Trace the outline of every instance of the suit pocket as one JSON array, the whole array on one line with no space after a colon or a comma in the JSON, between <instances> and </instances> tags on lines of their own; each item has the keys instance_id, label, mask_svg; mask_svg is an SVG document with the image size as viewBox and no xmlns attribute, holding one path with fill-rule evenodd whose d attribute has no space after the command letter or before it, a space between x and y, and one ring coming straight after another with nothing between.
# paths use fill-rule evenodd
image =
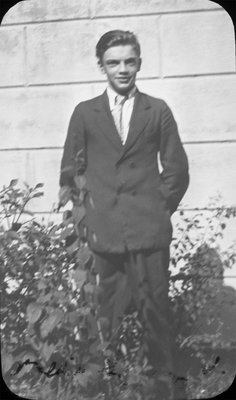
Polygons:
<instances>
[{"instance_id":1,"label":"suit pocket","mask_svg":"<svg viewBox=\"0 0 236 400\"><path fill-rule=\"evenodd\" d=\"M170 209L168 205L168 201L167 192L165 189L164 185L161 181L158 187L160 195L161 198L164 205L165 210L167 213L170 219L171 216L171 212Z\"/></svg>"}]
</instances>

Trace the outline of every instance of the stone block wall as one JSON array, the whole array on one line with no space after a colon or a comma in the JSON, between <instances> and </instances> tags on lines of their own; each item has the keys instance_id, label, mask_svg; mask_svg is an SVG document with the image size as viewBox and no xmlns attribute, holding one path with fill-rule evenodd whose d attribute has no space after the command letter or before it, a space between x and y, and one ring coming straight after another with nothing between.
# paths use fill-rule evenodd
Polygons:
<instances>
[{"instance_id":1,"label":"stone block wall","mask_svg":"<svg viewBox=\"0 0 236 400\"><path fill-rule=\"evenodd\" d=\"M45 196L33 205L36 212L47 213L57 199L60 162L69 119L75 105L100 93L106 86L104 76L100 73L95 56L95 46L100 36L107 30L119 28L133 31L137 34L141 44L143 61L137 84L140 90L164 99L172 109L178 124L181 137L189 158L191 179L190 187L182 202L185 209L190 210L195 207L206 207L210 196L222 193L222 203L235 206L236 156L236 85L234 28L229 14L213 0L132 0L126 1L102 0L25 0L11 8L5 16L0 29L0 187L14 177L32 184L45 182ZM236 227L232 227L230 237Z\"/></svg>"}]
</instances>

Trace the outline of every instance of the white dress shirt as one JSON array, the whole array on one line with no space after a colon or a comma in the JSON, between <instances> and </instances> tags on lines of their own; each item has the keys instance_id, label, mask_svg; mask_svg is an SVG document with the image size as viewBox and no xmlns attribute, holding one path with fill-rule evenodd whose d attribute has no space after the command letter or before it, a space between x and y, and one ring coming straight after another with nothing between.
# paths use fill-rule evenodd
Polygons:
<instances>
[{"instance_id":1,"label":"white dress shirt","mask_svg":"<svg viewBox=\"0 0 236 400\"><path fill-rule=\"evenodd\" d=\"M124 145L127 139L128 134L129 130L131 115L133 110L134 104L134 96L136 91L136 87L134 87L130 92L126 101L124 102L122 112L122 123L123 129L122 140L122 144ZM114 119L114 112L116 105L116 100L117 96L126 98L124 97L126 96L122 96L117 93L109 86L107 88L107 93L111 112Z\"/></svg>"}]
</instances>

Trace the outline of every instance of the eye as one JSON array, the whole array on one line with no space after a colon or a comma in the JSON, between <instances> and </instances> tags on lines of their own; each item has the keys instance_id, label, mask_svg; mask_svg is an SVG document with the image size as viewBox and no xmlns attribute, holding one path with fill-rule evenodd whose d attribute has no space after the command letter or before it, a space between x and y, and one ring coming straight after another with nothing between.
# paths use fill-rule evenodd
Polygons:
<instances>
[{"instance_id":1,"label":"eye","mask_svg":"<svg viewBox=\"0 0 236 400\"><path fill-rule=\"evenodd\" d=\"M126 62L127 65L132 66L136 65L136 59L134 58L130 58L132 59L128 59Z\"/></svg>"},{"instance_id":2,"label":"eye","mask_svg":"<svg viewBox=\"0 0 236 400\"><path fill-rule=\"evenodd\" d=\"M108 66L113 67L117 65L118 65L118 61L114 60L108 60L107 63Z\"/></svg>"}]
</instances>

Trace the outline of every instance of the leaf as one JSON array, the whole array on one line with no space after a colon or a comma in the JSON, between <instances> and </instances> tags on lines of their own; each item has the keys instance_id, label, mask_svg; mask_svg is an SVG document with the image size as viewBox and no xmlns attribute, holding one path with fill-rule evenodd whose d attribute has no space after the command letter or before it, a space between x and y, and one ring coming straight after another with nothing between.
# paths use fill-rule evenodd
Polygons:
<instances>
[{"instance_id":1,"label":"leaf","mask_svg":"<svg viewBox=\"0 0 236 400\"><path fill-rule=\"evenodd\" d=\"M67 236L65 241L65 245L68 246L70 246L76 242L77 242L78 236L77 238L77 234L73 231L73 233ZM62 232L62 238L63 236L64 229ZM66 229L68 229L67 227Z\"/></svg>"},{"instance_id":2,"label":"leaf","mask_svg":"<svg viewBox=\"0 0 236 400\"><path fill-rule=\"evenodd\" d=\"M95 363L88 363L87 367L85 371L81 373L79 371L75 376L75 380L84 388L88 387L89 381L93 381L94 379L98 379L101 371L102 371L102 369L100 365Z\"/></svg>"},{"instance_id":3,"label":"leaf","mask_svg":"<svg viewBox=\"0 0 236 400\"><path fill-rule=\"evenodd\" d=\"M33 198L38 197L40 197L44 195L44 192L40 192L36 193L32 196Z\"/></svg>"},{"instance_id":4,"label":"leaf","mask_svg":"<svg viewBox=\"0 0 236 400\"><path fill-rule=\"evenodd\" d=\"M46 362L50 359L51 355L53 354L55 350L55 346L54 344L50 344L50 345L46 342L45 342L41 350L41 354Z\"/></svg>"},{"instance_id":5,"label":"leaf","mask_svg":"<svg viewBox=\"0 0 236 400\"><path fill-rule=\"evenodd\" d=\"M90 282L86 284L85 283L83 290L84 288L85 293L88 294L93 295L96 289L94 288L96 288L94 284L93 286Z\"/></svg>"},{"instance_id":6,"label":"leaf","mask_svg":"<svg viewBox=\"0 0 236 400\"><path fill-rule=\"evenodd\" d=\"M117 361L115 365L115 370L116 374L120 375L124 374L125 370L125 364L121 361ZM141 372L141 367L140 369L140 374Z\"/></svg>"},{"instance_id":7,"label":"leaf","mask_svg":"<svg viewBox=\"0 0 236 400\"><path fill-rule=\"evenodd\" d=\"M13 240L17 240L21 241L21 239L18 233L12 230L11 230L7 232L7 237L8 237Z\"/></svg>"},{"instance_id":8,"label":"leaf","mask_svg":"<svg viewBox=\"0 0 236 400\"><path fill-rule=\"evenodd\" d=\"M76 382L84 388L86 388L88 384L91 374L89 371L86 371L82 373L77 373L75 376L75 378Z\"/></svg>"},{"instance_id":9,"label":"leaf","mask_svg":"<svg viewBox=\"0 0 236 400\"><path fill-rule=\"evenodd\" d=\"M98 357L100 352L98 347L98 343L96 342L94 343L92 343L89 348L89 352L93 358Z\"/></svg>"},{"instance_id":10,"label":"leaf","mask_svg":"<svg viewBox=\"0 0 236 400\"><path fill-rule=\"evenodd\" d=\"M36 185L34 189L36 189L44 187L44 183L40 183L36 184Z\"/></svg>"},{"instance_id":11,"label":"leaf","mask_svg":"<svg viewBox=\"0 0 236 400\"><path fill-rule=\"evenodd\" d=\"M90 329L89 331L91 335L91 336L95 336L98 332L98 328L96 319L91 313L87 315L87 321L89 325Z\"/></svg>"},{"instance_id":12,"label":"leaf","mask_svg":"<svg viewBox=\"0 0 236 400\"><path fill-rule=\"evenodd\" d=\"M88 262L92 254L88 246L83 246L82 248L81 246L77 253L76 258L79 263L83 266Z\"/></svg>"},{"instance_id":13,"label":"leaf","mask_svg":"<svg viewBox=\"0 0 236 400\"><path fill-rule=\"evenodd\" d=\"M63 212L63 219L62 217L63 221L63 222L71 218L72 216L72 211L71 210L67 210Z\"/></svg>"},{"instance_id":14,"label":"leaf","mask_svg":"<svg viewBox=\"0 0 236 400\"><path fill-rule=\"evenodd\" d=\"M38 286L38 290L41 290L46 288L47 287L46 283L42 280L41 279L38 283L37 288Z\"/></svg>"},{"instance_id":15,"label":"leaf","mask_svg":"<svg viewBox=\"0 0 236 400\"><path fill-rule=\"evenodd\" d=\"M86 316L90 314L91 310L90 307L80 307L77 312L78 314L78 315L82 316Z\"/></svg>"},{"instance_id":16,"label":"leaf","mask_svg":"<svg viewBox=\"0 0 236 400\"><path fill-rule=\"evenodd\" d=\"M79 242L78 238L75 240L70 244L70 241L67 240L68 238L66 240L66 249L69 254L71 254L76 251L79 247ZM74 238L78 236L73 235Z\"/></svg>"},{"instance_id":17,"label":"leaf","mask_svg":"<svg viewBox=\"0 0 236 400\"><path fill-rule=\"evenodd\" d=\"M11 229L16 232L21 228L22 224L20 223L16 223L16 222L12 224L12 228Z\"/></svg>"},{"instance_id":18,"label":"leaf","mask_svg":"<svg viewBox=\"0 0 236 400\"><path fill-rule=\"evenodd\" d=\"M37 303L42 303L42 304L46 303L51 299L52 295L52 293L50 292L45 295L42 295L38 297L37 301L39 302Z\"/></svg>"},{"instance_id":19,"label":"leaf","mask_svg":"<svg viewBox=\"0 0 236 400\"><path fill-rule=\"evenodd\" d=\"M73 311L68 313L67 312L67 317L70 324L75 325L78 320L78 318L79 316L77 311Z\"/></svg>"},{"instance_id":20,"label":"leaf","mask_svg":"<svg viewBox=\"0 0 236 400\"><path fill-rule=\"evenodd\" d=\"M22 377L24 375L30 372L30 371L34 366L34 362L38 360L33 352L25 351L23 352L22 352L15 357L15 361L17 361L20 367L16 375L18 379ZM16 370L17 371L18 367Z\"/></svg>"},{"instance_id":21,"label":"leaf","mask_svg":"<svg viewBox=\"0 0 236 400\"><path fill-rule=\"evenodd\" d=\"M14 186L18 183L18 179L12 179L10 182L9 186Z\"/></svg>"},{"instance_id":22,"label":"leaf","mask_svg":"<svg viewBox=\"0 0 236 400\"><path fill-rule=\"evenodd\" d=\"M63 230L60 235L60 239L63 240L72 236L73 234L73 238L77 239L76 238L78 237L74 235L74 227L72 226L73 227L68 227L64 229Z\"/></svg>"},{"instance_id":23,"label":"leaf","mask_svg":"<svg viewBox=\"0 0 236 400\"><path fill-rule=\"evenodd\" d=\"M47 337L50 332L56 327L58 323L62 321L64 315L62 311L60 310L56 310L58 311L54 311L54 313L49 315L49 317L44 320L40 327L41 337L43 338Z\"/></svg>"},{"instance_id":24,"label":"leaf","mask_svg":"<svg viewBox=\"0 0 236 400\"><path fill-rule=\"evenodd\" d=\"M110 322L108 318L106 317L100 317L98 321L98 325L100 325L101 329L104 331L108 329L110 324Z\"/></svg>"},{"instance_id":25,"label":"leaf","mask_svg":"<svg viewBox=\"0 0 236 400\"><path fill-rule=\"evenodd\" d=\"M77 206L74 205L72 209L72 213L76 224L79 224L84 217L86 213L85 211L85 207L83 205Z\"/></svg>"},{"instance_id":26,"label":"leaf","mask_svg":"<svg viewBox=\"0 0 236 400\"><path fill-rule=\"evenodd\" d=\"M17 377L18 379L23 377L24 375L29 373L34 366L34 364L24 364L21 370L17 373Z\"/></svg>"},{"instance_id":27,"label":"leaf","mask_svg":"<svg viewBox=\"0 0 236 400\"><path fill-rule=\"evenodd\" d=\"M67 203L71 198L71 188L68 186L64 186L60 188L59 195L59 206L65 206Z\"/></svg>"},{"instance_id":28,"label":"leaf","mask_svg":"<svg viewBox=\"0 0 236 400\"><path fill-rule=\"evenodd\" d=\"M11 368L15 361L15 360L12 355L13 354L11 354L4 352L2 354L2 369L3 375L8 372Z\"/></svg>"},{"instance_id":29,"label":"leaf","mask_svg":"<svg viewBox=\"0 0 236 400\"><path fill-rule=\"evenodd\" d=\"M100 373L102 369L100 365L95 363L88 363L87 366L87 372L90 374L91 378L97 380L99 378L100 374Z\"/></svg>"},{"instance_id":30,"label":"leaf","mask_svg":"<svg viewBox=\"0 0 236 400\"><path fill-rule=\"evenodd\" d=\"M26 312L28 321L32 324L36 322L40 317L42 313L42 308L39 304L35 303L30 303L27 307L27 308Z\"/></svg>"},{"instance_id":31,"label":"leaf","mask_svg":"<svg viewBox=\"0 0 236 400\"><path fill-rule=\"evenodd\" d=\"M83 270L79 269L75 269L77 270L72 271L71 276L73 280L74 278L77 288L79 288L80 289L85 282L87 277L87 272Z\"/></svg>"},{"instance_id":32,"label":"leaf","mask_svg":"<svg viewBox=\"0 0 236 400\"><path fill-rule=\"evenodd\" d=\"M127 348L125 344L123 342L120 347L121 348L121 352L122 352L124 356L127 356Z\"/></svg>"},{"instance_id":33,"label":"leaf","mask_svg":"<svg viewBox=\"0 0 236 400\"><path fill-rule=\"evenodd\" d=\"M75 176L74 179L75 184L77 188L81 190L85 188L86 184L86 179L84 175L77 175L79 176Z\"/></svg>"},{"instance_id":34,"label":"leaf","mask_svg":"<svg viewBox=\"0 0 236 400\"><path fill-rule=\"evenodd\" d=\"M38 360L37 359L36 355L31 351L26 350L22 352L16 356L15 357L15 361L19 361L23 363L27 360L34 361Z\"/></svg>"},{"instance_id":35,"label":"leaf","mask_svg":"<svg viewBox=\"0 0 236 400\"><path fill-rule=\"evenodd\" d=\"M57 235L55 234L57 233L58 229L58 226L57 225L53 225L51 229L49 231L49 236L51 237L58 236L58 233Z\"/></svg>"},{"instance_id":36,"label":"leaf","mask_svg":"<svg viewBox=\"0 0 236 400\"><path fill-rule=\"evenodd\" d=\"M105 351L110 344L110 342L108 341L104 341L103 343L99 343L97 346L97 350L99 351L103 351L101 352Z\"/></svg>"}]
</instances>

